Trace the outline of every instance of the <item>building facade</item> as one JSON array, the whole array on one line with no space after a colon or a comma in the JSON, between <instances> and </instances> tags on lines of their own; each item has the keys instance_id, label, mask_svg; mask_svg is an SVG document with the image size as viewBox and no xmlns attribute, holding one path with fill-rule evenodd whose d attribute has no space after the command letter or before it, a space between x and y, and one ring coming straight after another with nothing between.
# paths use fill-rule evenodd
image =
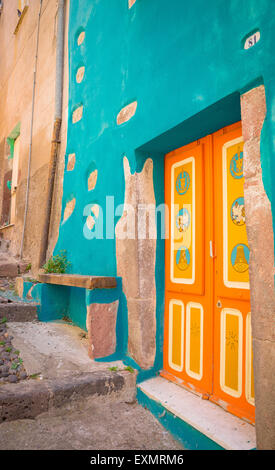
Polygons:
<instances>
[{"instance_id":1,"label":"building facade","mask_svg":"<svg viewBox=\"0 0 275 470\"><path fill-rule=\"evenodd\" d=\"M56 53L58 3L54 0L49 2L12 0L1 2L0 30L2 49L1 58L1 90L0 94L1 106L0 131L1 141L1 193L0 197L1 215L1 236L10 241L10 249L12 253L28 260L35 272L38 268L46 205L49 170L55 113ZM64 114L66 111L66 96L67 54L65 49L64 58ZM64 120L60 139L63 143L67 125ZM53 203L53 213L58 212L58 207ZM54 191L61 191L57 184ZM65 18L65 28L68 22Z\"/></svg>"},{"instance_id":2,"label":"building facade","mask_svg":"<svg viewBox=\"0 0 275 470\"><path fill-rule=\"evenodd\" d=\"M121 0L114 2L107 0L71 0L66 5L68 16L68 35L64 35L68 51L68 97L66 83L66 49L64 54L63 130L49 234L48 253L56 255L65 250L69 263L68 276L55 279L41 275L39 285L25 282L22 296L32 289L32 297L40 301L40 320L45 321L61 318L64 313L89 334L91 358L99 360L119 358L138 370L138 381L142 382L157 373L224 407L228 411L250 422L256 422L257 449L275 448L274 407L274 210L274 101L275 85L273 44L275 27L271 0L242 2L217 0L193 2L154 0ZM37 145L46 151L38 152L32 171L33 185L41 198L40 176L45 182L54 113L48 93L54 80L49 73L51 66L40 65L41 110L48 117L42 120L37 109ZM17 109L22 100L13 98L15 119L1 120L1 140L14 139L13 156L17 155L16 137L21 116ZM56 2L44 4L44 21L53 27ZM39 232L31 233L32 222L24 246L27 254L40 240ZM91 282L100 282L96 289L76 282L73 275L88 276ZM34 189L28 217L39 217L36 193ZM29 107L31 102L31 84L24 95ZM18 210L18 225L23 216L23 205ZM7 192L4 178L11 178L2 172L3 190ZM20 179L23 185L26 178L22 168ZM45 41L53 41L54 31L50 39L45 33ZM37 0L32 8L40 8ZM13 87L8 79L5 87ZM41 61L44 48L40 46Z\"/></svg>"}]
</instances>

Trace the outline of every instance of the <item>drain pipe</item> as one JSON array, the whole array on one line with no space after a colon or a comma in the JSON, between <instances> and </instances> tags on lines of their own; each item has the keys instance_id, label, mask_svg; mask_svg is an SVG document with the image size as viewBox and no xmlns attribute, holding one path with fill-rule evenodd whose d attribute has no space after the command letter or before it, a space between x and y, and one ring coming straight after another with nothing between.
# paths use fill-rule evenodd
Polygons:
<instances>
[{"instance_id":1,"label":"drain pipe","mask_svg":"<svg viewBox=\"0 0 275 470\"><path fill-rule=\"evenodd\" d=\"M22 235L21 242L20 253L20 257L22 260L23 252L23 247L25 235L26 225L27 214L28 210L29 198L30 174L31 166L32 146L34 113L35 98L36 84L37 64L38 60L38 53L39 39L40 25L42 6L43 0L40 0L40 5L38 19L37 31L36 46L35 59L33 79L32 105L31 115L30 138L29 150L28 161L28 168L27 179L26 194L25 205L24 218Z\"/></svg>"},{"instance_id":2,"label":"drain pipe","mask_svg":"<svg viewBox=\"0 0 275 470\"><path fill-rule=\"evenodd\" d=\"M47 251L52 207L53 194L56 170L58 153L60 141L60 136L62 117L63 89L64 54L64 27L65 5L65 0L59 0L58 3L57 26L56 57L56 77L55 100L55 114L52 138L51 147L51 153L49 165L47 192L45 219L42 235L39 262L39 266L42 267L46 260L46 255Z\"/></svg>"}]
</instances>

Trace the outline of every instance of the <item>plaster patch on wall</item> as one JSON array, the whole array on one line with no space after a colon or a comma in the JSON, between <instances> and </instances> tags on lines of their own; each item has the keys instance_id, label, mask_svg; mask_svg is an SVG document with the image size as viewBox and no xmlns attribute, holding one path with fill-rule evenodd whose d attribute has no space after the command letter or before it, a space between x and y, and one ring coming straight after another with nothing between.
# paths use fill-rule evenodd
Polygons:
<instances>
[{"instance_id":1,"label":"plaster patch on wall","mask_svg":"<svg viewBox=\"0 0 275 470\"><path fill-rule=\"evenodd\" d=\"M88 229L91 230L94 228L96 221L99 215L99 206L96 204L94 204L91 208L91 214L87 216L86 222Z\"/></svg>"},{"instance_id":2,"label":"plaster patch on wall","mask_svg":"<svg viewBox=\"0 0 275 470\"><path fill-rule=\"evenodd\" d=\"M67 202L64 212L63 221L63 223L70 217L73 212L75 207L76 200L74 197L73 199Z\"/></svg>"},{"instance_id":3,"label":"plaster patch on wall","mask_svg":"<svg viewBox=\"0 0 275 470\"><path fill-rule=\"evenodd\" d=\"M88 179L88 191L90 191L94 189L96 185L98 172L99 171L95 170L91 172Z\"/></svg>"},{"instance_id":4,"label":"plaster patch on wall","mask_svg":"<svg viewBox=\"0 0 275 470\"><path fill-rule=\"evenodd\" d=\"M85 31L82 31L79 35L77 41L78 46L79 46L84 42L85 36Z\"/></svg>"},{"instance_id":5,"label":"plaster patch on wall","mask_svg":"<svg viewBox=\"0 0 275 470\"><path fill-rule=\"evenodd\" d=\"M81 67L79 67L77 71L76 78L77 83L81 83L83 79L85 71L85 67L83 66Z\"/></svg>"},{"instance_id":6,"label":"plaster patch on wall","mask_svg":"<svg viewBox=\"0 0 275 470\"><path fill-rule=\"evenodd\" d=\"M86 223L89 230L92 230L94 228L95 224L95 220L93 216L91 215L90 214L87 218Z\"/></svg>"},{"instance_id":7,"label":"plaster patch on wall","mask_svg":"<svg viewBox=\"0 0 275 470\"><path fill-rule=\"evenodd\" d=\"M67 171L73 171L75 166L75 154L69 154L68 157L67 167Z\"/></svg>"},{"instance_id":8,"label":"plaster patch on wall","mask_svg":"<svg viewBox=\"0 0 275 470\"><path fill-rule=\"evenodd\" d=\"M35 283L29 290L27 293L26 298L30 300L33 299L32 294L32 292L34 288L36 285Z\"/></svg>"},{"instance_id":9,"label":"plaster patch on wall","mask_svg":"<svg viewBox=\"0 0 275 470\"><path fill-rule=\"evenodd\" d=\"M156 207L153 183L153 163L152 159L147 159L141 172L131 175L128 159L124 156L125 194L125 204L134 207L133 219L135 238L125 238L125 218L130 217L125 209L115 228L116 239L117 275L122 277L123 289L127 300L128 314L128 350L131 357L144 369L150 369L154 364L156 349L156 296L155 273L156 251L156 226L154 217L154 236L149 238L138 239L140 213L138 211L139 205L150 205ZM148 236L149 226L146 230ZM143 232L145 227L141 227Z\"/></svg>"},{"instance_id":10,"label":"plaster patch on wall","mask_svg":"<svg viewBox=\"0 0 275 470\"><path fill-rule=\"evenodd\" d=\"M128 7L129 9L135 4L136 0L128 0Z\"/></svg>"},{"instance_id":11,"label":"plaster patch on wall","mask_svg":"<svg viewBox=\"0 0 275 470\"><path fill-rule=\"evenodd\" d=\"M80 106L74 110L72 117L72 120L73 124L74 124L81 120L83 116L83 105Z\"/></svg>"},{"instance_id":12,"label":"plaster patch on wall","mask_svg":"<svg viewBox=\"0 0 275 470\"><path fill-rule=\"evenodd\" d=\"M117 116L117 124L120 125L126 122L132 118L135 115L137 107L137 101L135 101L133 102L121 109L121 110Z\"/></svg>"}]
</instances>

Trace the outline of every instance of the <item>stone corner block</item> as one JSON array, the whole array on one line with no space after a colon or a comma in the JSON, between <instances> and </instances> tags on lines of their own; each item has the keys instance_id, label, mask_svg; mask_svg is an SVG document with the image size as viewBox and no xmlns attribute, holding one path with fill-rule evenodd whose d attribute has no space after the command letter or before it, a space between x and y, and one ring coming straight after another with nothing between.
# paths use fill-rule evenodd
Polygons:
<instances>
[{"instance_id":1,"label":"stone corner block","mask_svg":"<svg viewBox=\"0 0 275 470\"><path fill-rule=\"evenodd\" d=\"M88 340L89 344L88 351L89 357L92 359L105 357L115 353L117 341L116 340L116 327L118 307L119 302L117 299L115 302L109 303L94 303L87 306L87 313L86 324L88 332Z\"/></svg>"}]
</instances>

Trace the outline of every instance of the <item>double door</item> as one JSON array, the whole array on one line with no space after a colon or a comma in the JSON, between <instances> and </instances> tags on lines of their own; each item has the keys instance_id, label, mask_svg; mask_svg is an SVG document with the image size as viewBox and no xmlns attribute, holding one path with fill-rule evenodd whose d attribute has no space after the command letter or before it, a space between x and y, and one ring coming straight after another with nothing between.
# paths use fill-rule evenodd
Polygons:
<instances>
[{"instance_id":1,"label":"double door","mask_svg":"<svg viewBox=\"0 0 275 470\"><path fill-rule=\"evenodd\" d=\"M243 144L241 123L237 123L213 134L168 154L165 158L165 201L169 209L169 237L166 241L165 254L165 316L164 347L164 368L162 375L185 386L211 400L225 407L228 411L253 422L255 414L249 291L249 252L245 221L243 163Z\"/></svg>"}]
</instances>

